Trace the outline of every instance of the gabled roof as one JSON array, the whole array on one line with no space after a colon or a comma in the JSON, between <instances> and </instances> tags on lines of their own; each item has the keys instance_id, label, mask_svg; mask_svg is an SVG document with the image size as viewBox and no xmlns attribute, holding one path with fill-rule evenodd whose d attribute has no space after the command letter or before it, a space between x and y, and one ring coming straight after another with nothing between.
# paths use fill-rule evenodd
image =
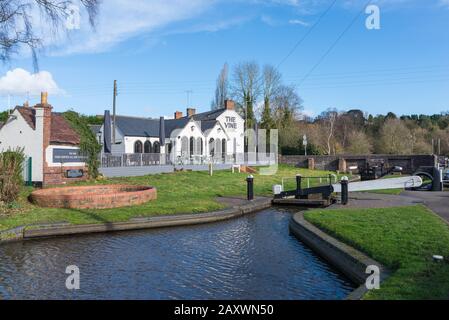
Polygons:
<instances>
[{"instance_id":1,"label":"gabled roof","mask_svg":"<svg viewBox=\"0 0 449 320\"><path fill-rule=\"evenodd\" d=\"M206 112L196 114L192 116L191 116L194 120L199 121L203 121L216 120L222 113L226 111L225 107L220 109L214 110Z\"/></svg>"},{"instance_id":2,"label":"gabled roof","mask_svg":"<svg viewBox=\"0 0 449 320\"><path fill-rule=\"evenodd\" d=\"M78 134L71 126L63 116L62 114L58 113L52 113L51 122L50 143L59 144L79 145L80 141L80 137Z\"/></svg>"},{"instance_id":3,"label":"gabled roof","mask_svg":"<svg viewBox=\"0 0 449 320\"><path fill-rule=\"evenodd\" d=\"M58 144L79 145L80 141L80 138L78 134L65 119L62 114L58 113L52 112L51 117L50 143ZM36 125L36 109L29 107L16 107L16 109L24 119L29 126L34 130Z\"/></svg>"},{"instance_id":4,"label":"gabled roof","mask_svg":"<svg viewBox=\"0 0 449 320\"><path fill-rule=\"evenodd\" d=\"M165 120L165 137L168 138L170 137L172 132L176 129L183 129L190 121L190 119L186 117L182 117L184 118L177 119L173 119Z\"/></svg>"},{"instance_id":5,"label":"gabled roof","mask_svg":"<svg viewBox=\"0 0 449 320\"><path fill-rule=\"evenodd\" d=\"M209 120L205 121L201 121L201 130L204 132L213 128L214 128L218 121L216 120Z\"/></svg>"},{"instance_id":6,"label":"gabled roof","mask_svg":"<svg viewBox=\"0 0 449 320\"><path fill-rule=\"evenodd\" d=\"M35 128L35 110L34 108L24 107L16 107L16 108L27 123L34 131Z\"/></svg>"},{"instance_id":7,"label":"gabled roof","mask_svg":"<svg viewBox=\"0 0 449 320\"><path fill-rule=\"evenodd\" d=\"M145 137L159 137L159 127L160 123L158 119L143 118L123 116L116 116L116 125L124 136Z\"/></svg>"}]
</instances>

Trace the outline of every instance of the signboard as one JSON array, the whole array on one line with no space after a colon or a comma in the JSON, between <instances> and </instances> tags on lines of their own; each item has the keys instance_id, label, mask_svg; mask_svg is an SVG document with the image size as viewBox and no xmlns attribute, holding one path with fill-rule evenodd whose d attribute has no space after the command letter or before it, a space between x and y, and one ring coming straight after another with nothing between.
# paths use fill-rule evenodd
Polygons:
<instances>
[{"instance_id":1,"label":"signboard","mask_svg":"<svg viewBox=\"0 0 449 320\"><path fill-rule=\"evenodd\" d=\"M237 124L236 117L228 116L226 116L225 119L224 127L228 130L231 131L235 131L237 128Z\"/></svg>"},{"instance_id":2,"label":"signboard","mask_svg":"<svg viewBox=\"0 0 449 320\"><path fill-rule=\"evenodd\" d=\"M79 149L55 149L57 148L53 149L53 163L82 163L87 161L87 156L81 154Z\"/></svg>"},{"instance_id":3,"label":"signboard","mask_svg":"<svg viewBox=\"0 0 449 320\"><path fill-rule=\"evenodd\" d=\"M70 179L81 178L85 175L84 174L83 170L79 169L80 170L67 170L66 173L66 177Z\"/></svg>"}]
</instances>

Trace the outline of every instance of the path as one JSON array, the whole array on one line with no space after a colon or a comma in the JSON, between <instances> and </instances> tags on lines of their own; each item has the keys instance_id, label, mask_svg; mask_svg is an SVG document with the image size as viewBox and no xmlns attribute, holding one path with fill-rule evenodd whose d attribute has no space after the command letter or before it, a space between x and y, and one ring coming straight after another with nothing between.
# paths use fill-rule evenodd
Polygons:
<instances>
[{"instance_id":1,"label":"path","mask_svg":"<svg viewBox=\"0 0 449 320\"><path fill-rule=\"evenodd\" d=\"M426 206L436 213L445 220L449 223L449 192L430 192L420 191L422 192L416 191L405 191L400 195L407 197L412 197L423 202Z\"/></svg>"},{"instance_id":2,"label":"path","mask_svg":"<svg viewBox=\"0 0 449 320\"><path fill-rule=\"evenodd\" d=\"M350 193L350 198L349 203L346 207L340 204L335 204L328 208L379 208L388 207L407 206L419 204L422 204L426 206L449 223L449 192L437 192L415 191L405 191L398 195L381 194L358 192Z\"/></svg>"}]
</instances>

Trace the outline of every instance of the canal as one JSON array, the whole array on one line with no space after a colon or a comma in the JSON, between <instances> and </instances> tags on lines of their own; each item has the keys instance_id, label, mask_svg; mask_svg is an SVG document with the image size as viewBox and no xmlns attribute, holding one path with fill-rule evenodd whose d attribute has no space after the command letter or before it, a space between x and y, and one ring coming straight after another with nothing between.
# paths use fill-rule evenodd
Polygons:
<instances>
[{"instance_id":1,"label":"canal","mask_svg":"<svg viewBox=\"0 0 449 320\"><path fill-rule=\"evenodd\" d=\"M100 234L48 239L0 245L0 299L342 299L355 288L348 280L338 273L289 233L288 226L292 213L282 209L272 208L264 211L224 222L195 226ZM77 265L80 270L80 290L70 291L65 288L66 277L65 270L68 265Z\"/></svg>"}]
</instances>

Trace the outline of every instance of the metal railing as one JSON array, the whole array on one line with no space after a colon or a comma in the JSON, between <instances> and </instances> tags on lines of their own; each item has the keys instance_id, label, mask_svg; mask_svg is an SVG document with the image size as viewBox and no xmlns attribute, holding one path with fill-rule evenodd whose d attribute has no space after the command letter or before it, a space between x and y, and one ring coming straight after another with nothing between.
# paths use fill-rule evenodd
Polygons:
<instances>
[{"instance_id":1,"label":"metal railing","mask_svg":"<svg viewBox=\"0 0 449 320\"><path fill-rule=\"evenodd\" d=\"M312 177L302 176L302 185L307 188L309 188L312 186L318 186L331 184L335 183L335 185L338 181L338 177L334 174L330 174L326 176L322 176ZM296 185L296 177L286 177L281 179L282 188L284 191L287 186L290 187L293 185Z\"/></svg>"},{"instance_id":2,"label":"metal railing","mask_svg":"<svg viewBox=\"0 0 449 320\"><path fill-rule=\"evenodd\" d=\"M118 167L138 167L147 166L170 165L203 165L212 163L213 164L237 164L260 165L269 165L277 163L277 154L239 153L235 154L219 153L211 155L169 154L140 153L134 154L125 154L115 153L107 154L105 153L100 155L100 159L101 167L105 168Z\"/></svg>"}]
</instances>

